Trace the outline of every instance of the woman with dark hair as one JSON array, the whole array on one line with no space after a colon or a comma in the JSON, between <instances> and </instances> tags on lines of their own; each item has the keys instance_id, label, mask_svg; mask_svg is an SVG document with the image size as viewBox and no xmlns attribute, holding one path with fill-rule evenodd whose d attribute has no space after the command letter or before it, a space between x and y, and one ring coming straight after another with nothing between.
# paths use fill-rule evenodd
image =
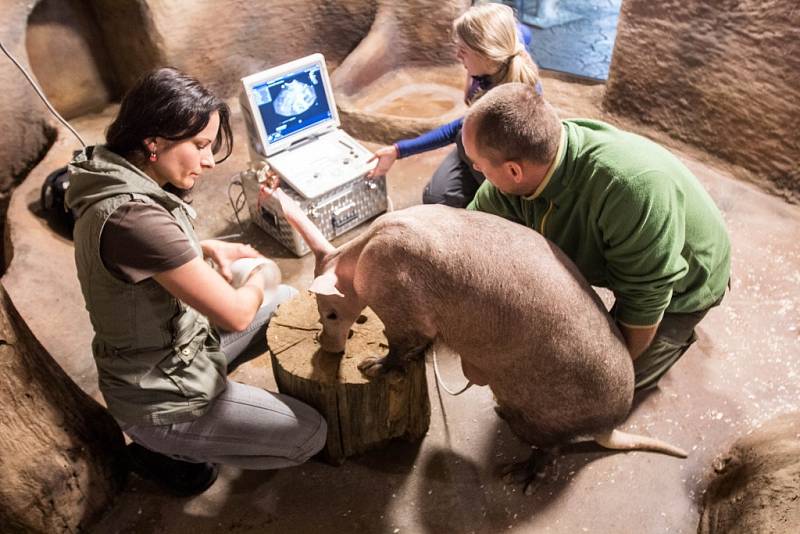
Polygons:
<instances>
[{"instance_id":1,"label":"woman with dark hair","mask_svg":"<svg viewBox=\"0 0 800 534\"><path fill-rule=\"evenodd\" d=\"M77 272L95 334L92 345L101 391L110 411L133 442L128 448L133 469L183 495L201 493L215 481L218 462L250 469L270 469L300 464L320 450L326 439L326 423L315 410L292 398L228 380L227 373L237 356L266 349L264 330L276 304L290 296L291 288L280 286L277 266L246 245L198 239L193 229L194 210L180 198L206 170L215 167L215 153L229 156L233 148L228 106L193 78L168 67L148 72L124 97L118 115L107 131L107 144L85 148L71 163L67 202L77 215L74 235ZM230 284L238 263L256 264L235 287Z\"/></svg>"}]
</instances>

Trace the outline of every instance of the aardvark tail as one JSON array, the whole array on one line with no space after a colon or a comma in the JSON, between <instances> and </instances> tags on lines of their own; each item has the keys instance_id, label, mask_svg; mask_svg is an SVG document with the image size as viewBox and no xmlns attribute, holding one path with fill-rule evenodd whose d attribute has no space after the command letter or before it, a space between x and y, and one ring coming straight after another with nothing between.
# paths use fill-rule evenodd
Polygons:
<instances>
[{"instance_id":1,"label":"aardvark tail","mask_svg":"<svg viewBox=\"0 0 800 534\"><path fill-rule=\"evenodd\" d=\"M687 454L684 450L657 439L651 437L632 434L623 432L615 429L607 433L599 434L595 434L593 437L598 444L609 449L620 450L643 450L661 453L682 458L686 458Z\"/></svg>"}]
</instances>

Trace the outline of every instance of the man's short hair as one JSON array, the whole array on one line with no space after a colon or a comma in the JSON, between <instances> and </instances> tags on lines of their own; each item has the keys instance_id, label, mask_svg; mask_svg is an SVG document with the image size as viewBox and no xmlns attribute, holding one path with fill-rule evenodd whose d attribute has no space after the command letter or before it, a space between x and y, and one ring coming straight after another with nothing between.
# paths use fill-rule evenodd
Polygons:
<instances>
[{"instance_id":1,"label":"man's short hair","mask_svg":"<svg viewBox=\"0 0 800 534\"><path fill-rule=\"evenodd\" d=\"M474 140L480 153L494 164L510 161L528 160L537 163L549 163L557 152L562 128L561 123L554 108L530 85L519 83L507 83L493 88L471 106L465 118L474 133Z\"/></svg>"}]
</instances>

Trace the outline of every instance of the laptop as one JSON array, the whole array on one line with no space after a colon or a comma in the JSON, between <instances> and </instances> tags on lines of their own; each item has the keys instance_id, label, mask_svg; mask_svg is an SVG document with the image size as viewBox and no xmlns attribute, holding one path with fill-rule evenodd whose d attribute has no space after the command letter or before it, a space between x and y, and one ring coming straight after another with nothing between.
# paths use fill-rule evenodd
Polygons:
<instances>
[{"instance_id":1,"label":"laptop","mask_svg":"<svg viewBox=\"0 0 800 534\"><path fill-rule=\"evenodd\" d=\"M376 162L368 163L373 154L341 129L333 93L323 54L313 54L242 78L243 92L241 101L248 109L245 115L252 152L266 160L288 185L306 199L314 199L352 180L362 177L375 166Z\"/></svg>"}]
</instances>

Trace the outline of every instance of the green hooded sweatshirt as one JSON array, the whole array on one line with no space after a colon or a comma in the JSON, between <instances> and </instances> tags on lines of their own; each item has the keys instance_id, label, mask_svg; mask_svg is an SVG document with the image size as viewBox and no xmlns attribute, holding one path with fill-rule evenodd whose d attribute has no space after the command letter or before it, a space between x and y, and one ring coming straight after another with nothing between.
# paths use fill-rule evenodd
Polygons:
<instances>
[{"instance_id":1,"label":"green hooded sweatshirt","mask_svg":"<svg viewBox=\"0 0 800 534\"><path fill-rule=\"evenodd\" d=\"M162 425L192 420L206 412L210 401L226 388L226 360L220 349L218 336L205 317L175 298L152 278L135 284L118 279L107 270L100 255L100 238L105 223L117 208L133 199L162 206L174 217L201 257L202 251L191 221L196 216L194 210L176 196L166 191L131 163L103 146L86 147L69 165L70 183L66 197L67 205L76 211L77 219L74 230L75 258L82 291L95 333L92 348L98 370L99 387L113 416L122 424Z\"/></svg>"}]
</instances>

